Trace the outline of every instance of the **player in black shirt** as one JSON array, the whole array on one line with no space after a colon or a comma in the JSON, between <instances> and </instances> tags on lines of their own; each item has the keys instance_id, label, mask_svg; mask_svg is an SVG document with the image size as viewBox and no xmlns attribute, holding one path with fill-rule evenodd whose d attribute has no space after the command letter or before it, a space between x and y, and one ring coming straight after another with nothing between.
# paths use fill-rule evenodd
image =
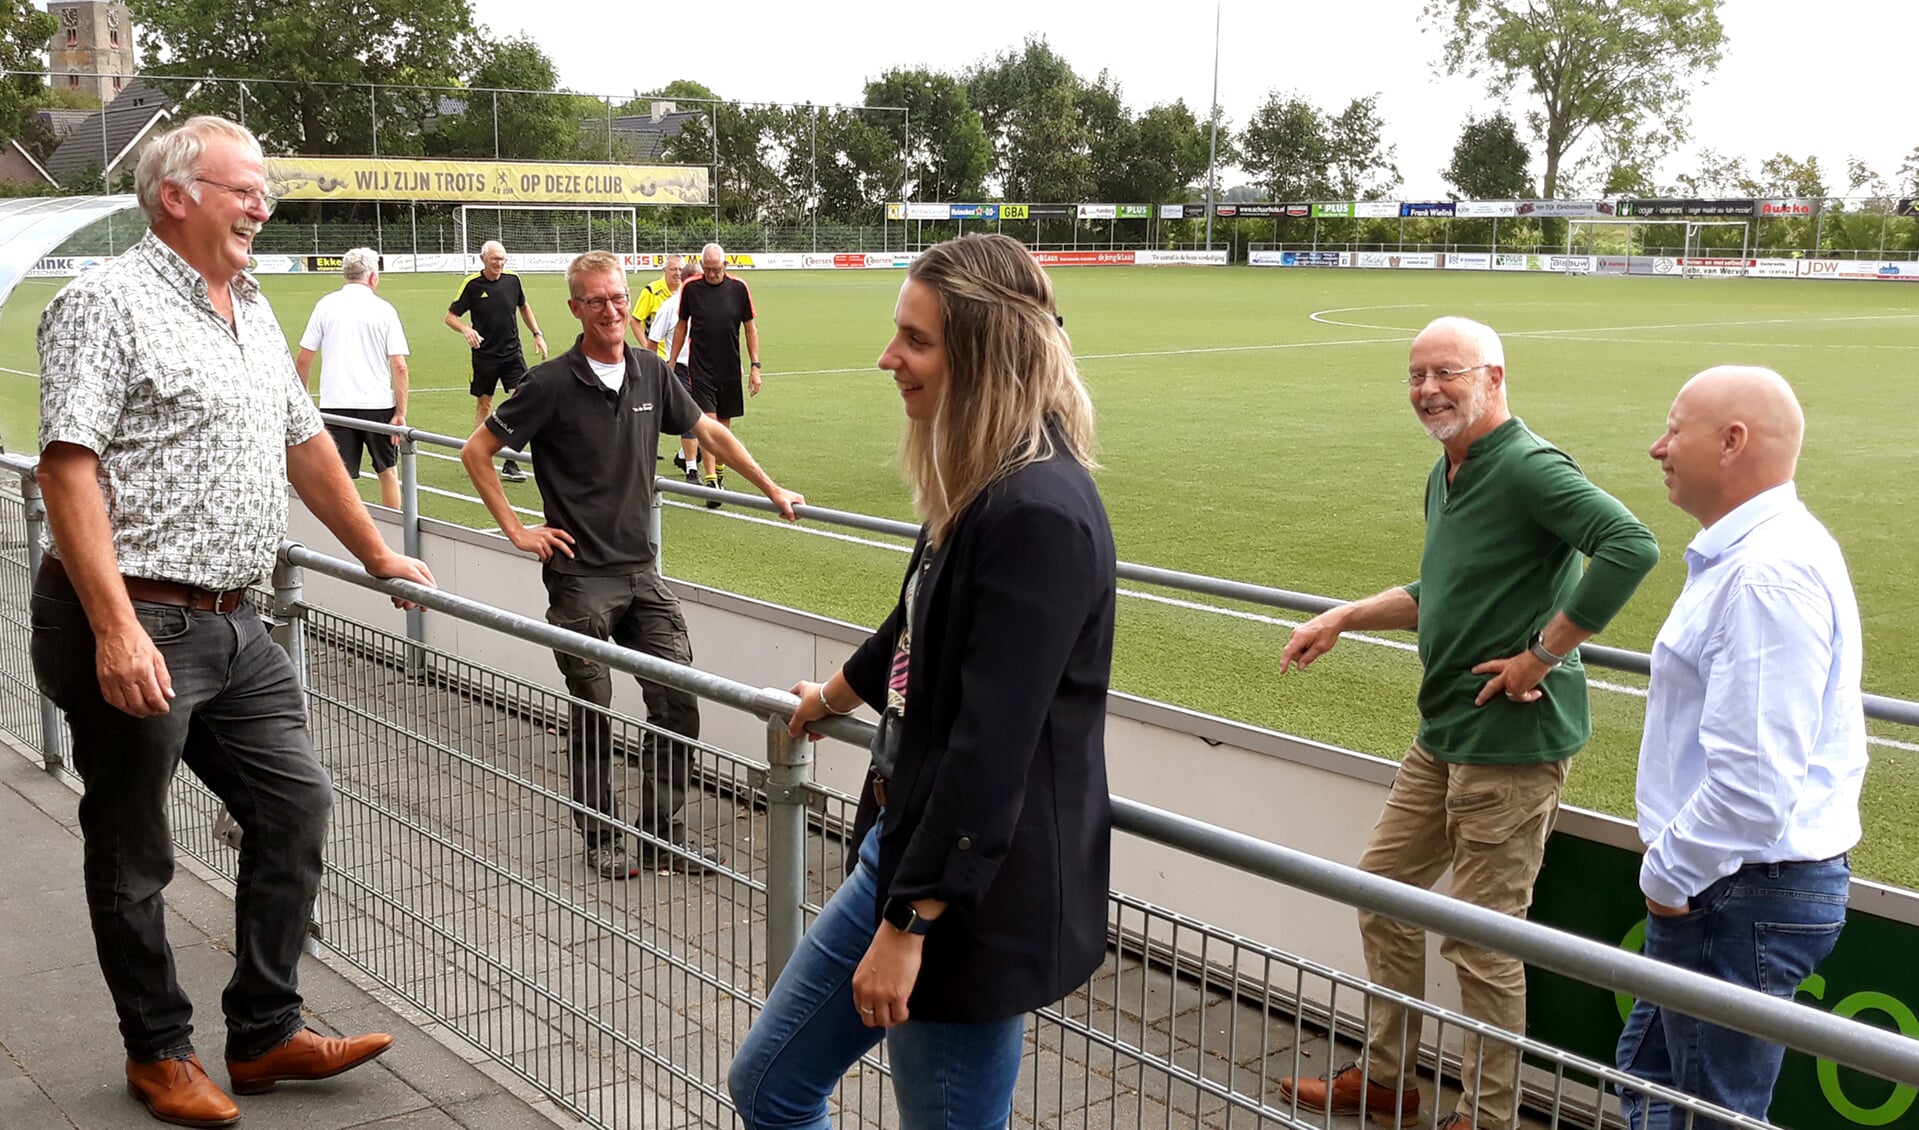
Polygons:
<instances>
[{"instance_id":1,"label":"player in black shirt","mask_svg":"<svg viewBox=\"0 0 1919 1130\"><path fill-rule=\"evenodd\" d=\"M733 420L744 414L739 342L743 328L750 362L748 391L756 397L762 386L759 341L751 295L745 282L727 275L723 248L711 242L702 250L701 277L681 284L680 311L669 356L676 357L690 336L691 346L688 362L694 398L703 412L730 429ZM723 486L723 468L702 450L704 485L716 488ZM718 508L717 500L708 500L707 507Z\"/></svg>"},{"instance_id":2,"label":"player in black shirt","mask_svg":"<svg viewBox=\"0 0 1919 1130\"><path fill-rule=\"evenodd\" d=\"M542 361L549 355L518 276L503 272L507 253L499 241L487 241L481 251L482 271L467 278L444 319L448 326L463 335L472 351L472 381L469 390L476 400L476 424L483 423L492 411L492 396L497 383L510 396L526 371L522 347L514 318L516 311L532 332ZM508 460L501 469L501 478L522 483L526 476L516 462ZM470 315L472 325L461 322L461 315Z\"/></svg>"}]
</instances>

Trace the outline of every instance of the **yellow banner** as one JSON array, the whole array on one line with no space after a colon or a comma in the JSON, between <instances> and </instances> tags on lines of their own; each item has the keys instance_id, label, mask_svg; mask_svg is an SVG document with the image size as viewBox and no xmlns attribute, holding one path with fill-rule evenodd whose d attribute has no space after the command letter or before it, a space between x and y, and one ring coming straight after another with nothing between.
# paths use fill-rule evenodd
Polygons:
<instances>
[{"instance_id":1,"label":"yellow banner","mask_svg":"<svg viewBox=\"0 0 1919 1130\"><path fill-rule=\"evenodd\" d=\"M283 199L301 201L324 200L433 201L468 203L539 204L704 205L708 202L708 170L702 167L652 166L384 158L267 157L267 179Z\"/></svg>"},{"instance_id":2,"label":"yellow banner","mask_svg":"<svg viewBox=\"0 0 1919 1130\"><path fill-rule=\"evenodd\" d=\"M1029 216L1029 206L1025 204L1001 204L999 211L1001 220L1027 220Z\"/></svg>"}]
</instances>

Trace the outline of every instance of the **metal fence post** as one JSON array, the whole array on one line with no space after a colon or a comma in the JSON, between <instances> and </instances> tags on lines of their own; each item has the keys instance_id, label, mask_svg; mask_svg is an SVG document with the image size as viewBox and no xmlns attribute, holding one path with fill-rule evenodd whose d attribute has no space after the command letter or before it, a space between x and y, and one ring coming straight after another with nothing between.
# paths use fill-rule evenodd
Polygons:
<instances>
[{"instance_id":1,"label":"metal fence post","mask_svg":"<svg viewBox=\"0 0 1919 1130\"><path fill-rule=\"evenodd\" d=\"M34 475L22 473L20 477L25 532L29 569L29 590L39 574L42 560L41 535L45 527L46 513L43 496ZM64 723L58 708L45 694L38 694L40 722L40 749L45 771L58 774L66 765Z\"/></svg>"},{"instance_id":2,"label":"metal fence post","mask_svg":"<svg viewBox=\"0 0 1919 1130\"><path fill-rule=\"evenodd\" d=\"M812 743L807 739L790 737L785 719L776 716L768 720L767 738L768 778L766 788L768 811L766 937L767 985L773 985L802 939L806 836L813 763Z\"/></svg>"},{"instance_id":3,"label":"metal fence post","mask_svg":"<svg viewBox=\"0 0 1919 1130\"><path fill-rule=\"evenodd\" d=\"M655 570L663 573L664 567L662 547L663 543L662 531L663 527L663 494L658 488L658 477L657 475L651 499L648 518L648 539L654 551Z\"/></svg>"},{"instance_id":4,"label":"metal fence post","mask_svg":"<svg viewBox=\"0 0 1919 1130\"><path fill-rule=\"evenodd\" d=\"M402 551L405 555L418 559L422 551L421 541L416 440L409 434L399 440L399 473L401 492ZM418 645L424 642L423 609L413 606L405 611L406 635L411 644ZM419 646L409 646L406 650L405 672L410 677L417 676L424 666L424 652Z\"/></svg>"},{"instance_id":5,"label":"metal fence post","mask_svg":"<svg viewBox=\"0 0 1919 1130\"><path fill-rule=\"evenodd\" d=\"M272 636L292 662L296 677L304 687L306 681L303 590L303 569L280 558L275 565L272 577L274 592Z\"/></svg>"}]
</instances>

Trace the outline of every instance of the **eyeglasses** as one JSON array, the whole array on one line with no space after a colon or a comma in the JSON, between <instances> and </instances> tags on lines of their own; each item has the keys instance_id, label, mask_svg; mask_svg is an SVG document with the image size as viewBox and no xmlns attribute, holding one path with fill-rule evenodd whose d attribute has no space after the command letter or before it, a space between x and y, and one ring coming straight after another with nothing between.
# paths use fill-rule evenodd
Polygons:
<instances>
[{"instance_id":1,"label":"eyeglasses","mask_svg":"<svg viewBox=\"0 0 1919 1130\"><path fill-rule=\"evenodd\" d=\"M630 294L622 293L610 296L587 298L573 298L572 301L586 310L597 314L609 306L619 309L627 308L630 302Z\"/></svg>"},{"instance_id":2,"label":"eyeglasses","mask_svg":"<svg viewBox=\"0 0 1919 1130\"><path fill-rule=\"evenodd\" d=\"M1470 373L1491 367L1489 364L1483 364L1457 369L1435 369L1423 373L1411 372L1405 383L1411 387L1417 387L1429 379L1442 384L1451 384Z\"/></svg>"},{"instance_id":3,"label":"eyeglasses","mask_svg":"<svg viewBox=\"0 0 1919 1130\"><path fill-rule=\"evenodd\" d=\"M197 176L193 179L199 183L204 183L231 193L243 199L249 207L257 206L263 207L270 217L281 198L270 188L244 188Z\"/></svg>"}]
</instances>

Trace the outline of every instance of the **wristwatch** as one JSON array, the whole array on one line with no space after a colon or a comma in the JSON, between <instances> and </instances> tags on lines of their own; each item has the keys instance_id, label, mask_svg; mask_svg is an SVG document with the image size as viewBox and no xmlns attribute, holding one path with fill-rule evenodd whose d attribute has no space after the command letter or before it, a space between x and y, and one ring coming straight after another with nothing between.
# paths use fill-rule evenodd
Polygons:
<instances>
[{"instance_id":1,"label":"wristwatch","mask_svg":"<svg viewBox=\"0 0 1919 1130\"><path fill-rule=\"evenodd\" d=\"M757 360L750 361L750 367L757 369L763 367L761 362Z\"/></svg>"},{"instance_id":2,"label":"wristwatch","mask_svg":"<svg viewBox=\"0 0 1919 1130\"><path fill-rule=\"evenodd\" d=\"M933 921L921 917L910 901L890 896L883 905L882 917L885 922L903 933L920 936L926 935L932 927Z\"/></svg>"},{"instance_id":3,"label":"wristwatch","mask_svg":"<svg viewBox=\"0 0 1919 1130\"><path fill-rule=\"evenodd\" d=\"M1555 654L1545 647L1543 640L1543 631L1535 632L1530 641L1528 649L1531 654L1549 668L1555 668L1564 662L1568 656L1564 654Z\"/></svg>"}]
</instances>

